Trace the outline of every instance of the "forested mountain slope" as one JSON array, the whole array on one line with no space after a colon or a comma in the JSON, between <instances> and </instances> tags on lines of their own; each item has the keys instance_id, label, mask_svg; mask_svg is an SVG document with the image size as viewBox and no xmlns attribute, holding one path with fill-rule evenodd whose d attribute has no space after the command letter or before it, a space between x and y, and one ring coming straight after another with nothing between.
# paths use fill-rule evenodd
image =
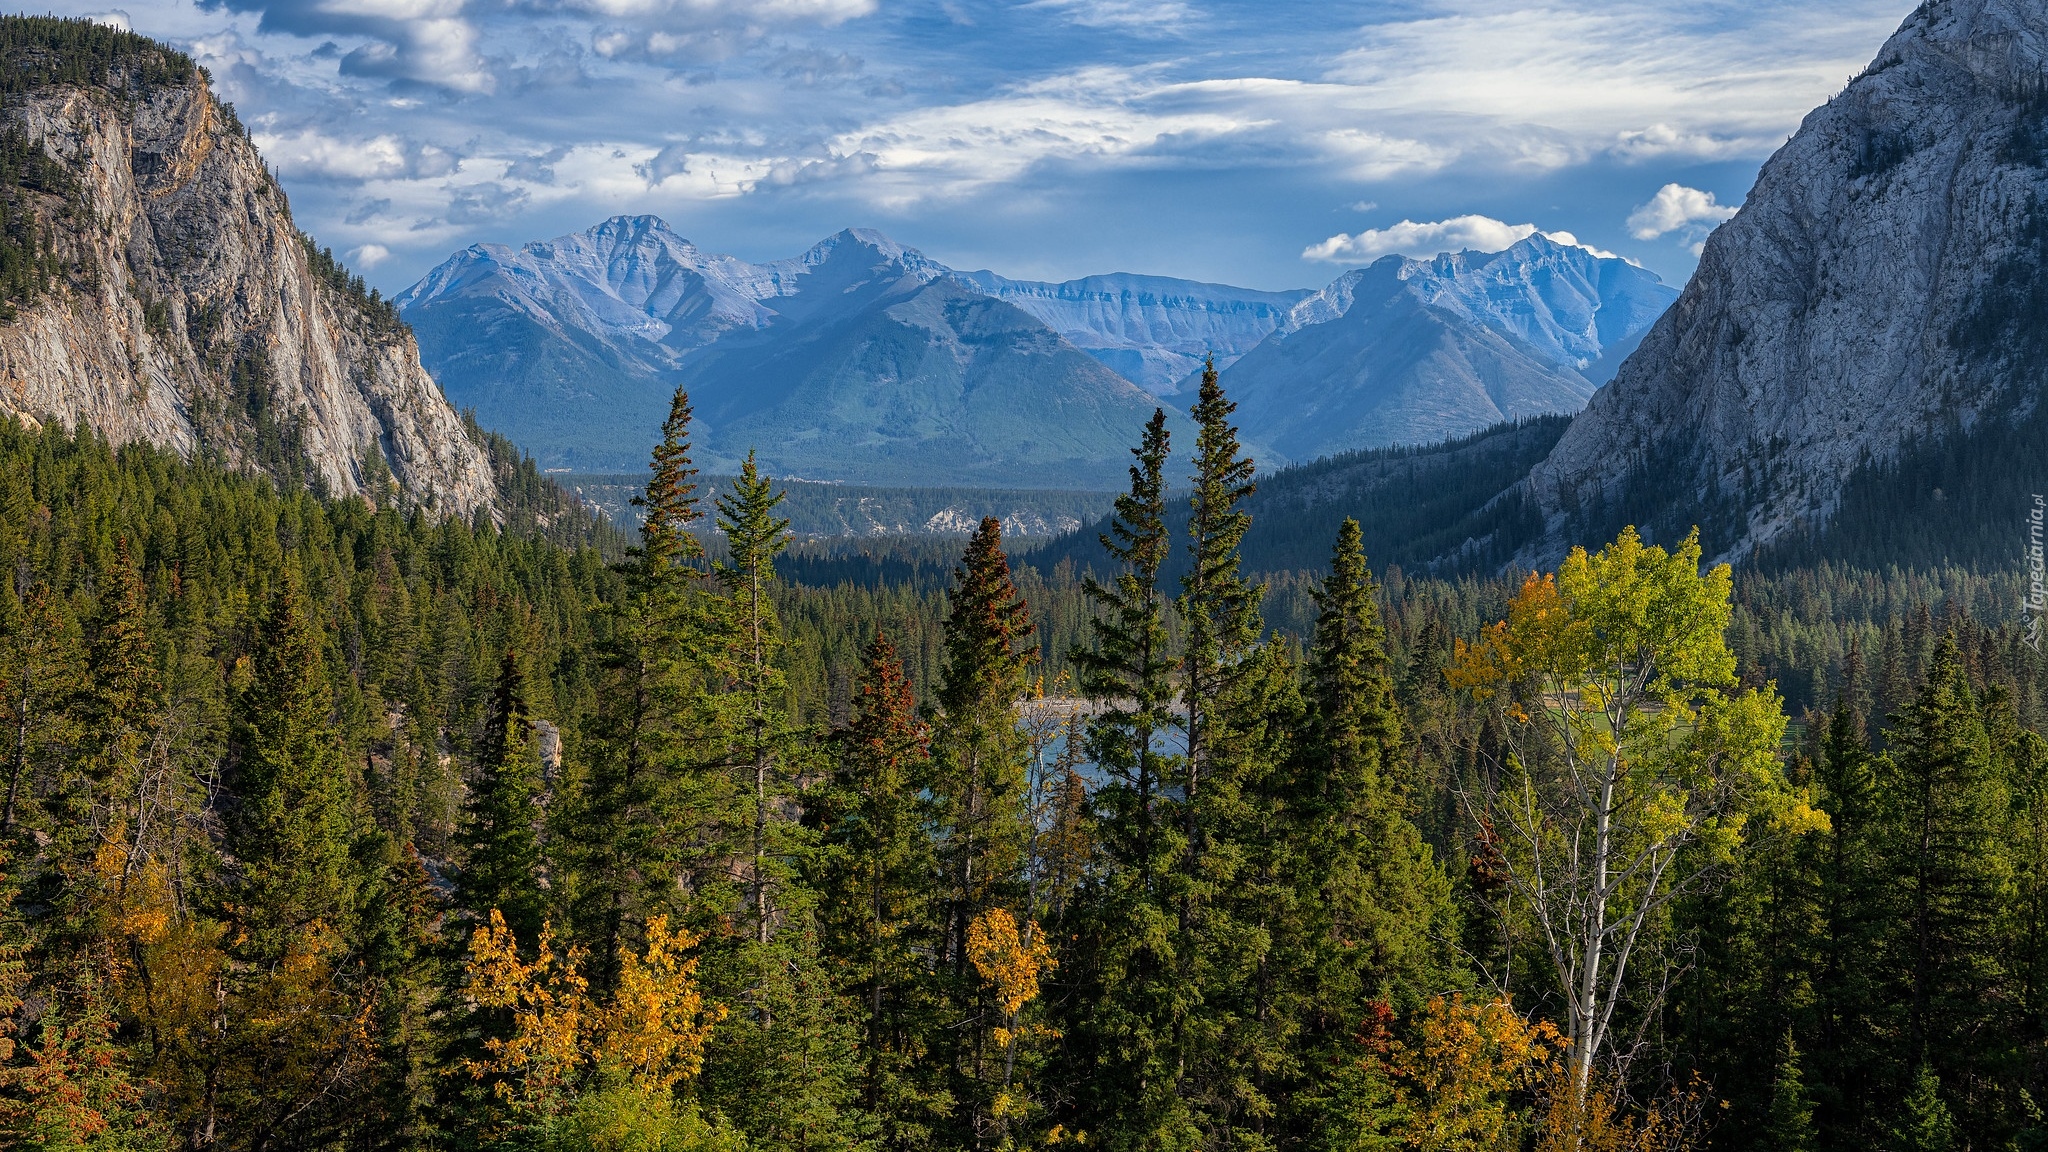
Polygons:
<instances>
[{"instance_id":1,"label":"forested mountain slope","mask_svg":"<svg viewBox=\"0 0 2048 1152\"><path fill-rule=\"evenodd\" d=\"M146 39L90 22L0 17L0 196L6 203L0 252L0 412L24 419L87 424L117 442L148 440L188 455L209 453L289 482L311 480L334 492L403 499L460 515L492 506L497 494L486 456L420 363L415 343L396 313L294 226L286 200L234 113L211 94L206 77L190 60Z\"/></svg>"}]
</instances>

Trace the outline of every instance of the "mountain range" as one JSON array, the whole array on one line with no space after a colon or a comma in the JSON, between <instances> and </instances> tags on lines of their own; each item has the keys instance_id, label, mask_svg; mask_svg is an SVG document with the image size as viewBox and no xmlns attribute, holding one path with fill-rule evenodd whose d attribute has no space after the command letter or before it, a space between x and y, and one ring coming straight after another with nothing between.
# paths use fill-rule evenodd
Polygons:
<instances>
[{"instance_id":1,"label":"mountain range","mask_svg":"<svg viewBox=\"0 0 2048 1152\"><path fill-rule=\"evenodd\" d=\"M1676 293L1645 269L1538 234L1499 254L1463 253L1425 262L1390 256L1319 291L1270 292L1125 273L1052 284L950 269L871 230L847 229L792 259L755 264L703 251L652 216L616 217L583 232L513 248L479 244L456 254L396 298L434 373L455 399L551 467L586 473L636 469L678 383L687 385L700 420L698 445L710 467L729 468L752 449L775 474L874 484L960 483L1025 487L1113 487L1121 484L1134 431L1162 398L1173 411L1211 355L1239 400L1246 438L1264 463L1286 463L1338 450L1464 435L1502 420L1579 409L1619 349L1630 345Z\"/></svg>"}]
</instances>

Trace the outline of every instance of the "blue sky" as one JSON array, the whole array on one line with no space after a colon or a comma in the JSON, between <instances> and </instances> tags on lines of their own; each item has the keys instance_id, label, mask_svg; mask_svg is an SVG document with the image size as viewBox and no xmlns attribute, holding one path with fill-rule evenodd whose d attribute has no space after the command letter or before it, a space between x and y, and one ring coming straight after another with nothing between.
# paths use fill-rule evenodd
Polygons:
<instances>
[{"instance_id":1,"label":"blue sky","mask_svg":"<svg viewBox=\"0 0 2048 1152\"><path fill-rule=\"evenodd\" d=\"M1385 252L1501 247L1535 227L1633 258L1676 283L1689 274L1699 240L1740 202L1765 157L1868 60L1914 5L1912 0L1435 2L1332 3L1295 0L397 0L121 0L121 6L57 3L60 14L94 14L184 47L208 67L282 177L300 223L387 290L402 288L462 245L558 236L617 213L658 213L701 246L755 260L789 256L842 226L873 226L951 266L1054 279L1108 271L1153 272L1267 288L1316 286Z\"/></svg>"}]
</instances>

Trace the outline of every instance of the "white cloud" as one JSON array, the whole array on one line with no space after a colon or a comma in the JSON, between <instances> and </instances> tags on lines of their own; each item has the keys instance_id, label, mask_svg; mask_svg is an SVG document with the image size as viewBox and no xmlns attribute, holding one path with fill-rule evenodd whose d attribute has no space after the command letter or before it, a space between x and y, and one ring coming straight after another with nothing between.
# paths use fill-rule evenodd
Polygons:
<instances>
[{"instance_id":1,"label":"white cloud","mask_svg":"<svg viewBox=\"0 0 2048 1152\"><path fill-rule=\"evenodd\" d=\"M1583 249L1602 259L1623 259L1618 255L1581 242L1572 232L1538 229L1534 224L1509 224L1487 216L1472 214L1434 222L1402 221L1383 229L1369 229L1356 234L1338 234L1305 249L1301 258L1314 261L1350 264L1368 263L1391 253L1425 259L1442 253L1463 251L1498 252L1539 233L1558 244Z\"/></svg>"},{"instance_id":2,"label":"white cloud","mask_svg":"<svg viewBox=\"0 0 2048 1152\"><path fill-rule=\"evenodd\" d=\"M1186 34L1189 23L1198 17L1182 0L1032 0L1022 7L1029 9L1050 9L1061 13L1069 23L1079 26L1178 37Z\"/></svg>"},{"instance_id":3,"label":"white cloud","mask_svg":"<svg viewBox=\"0 0 2048 1152\"><path fill-rule=\"evenodd\" d=\"M392 253L385 245L371 243L360 246L350 251L348 257L351 264L360 270L366 271L374 268L388 259Z\"/></svg>"},{"instance_id":4,"label":"white cloud","mask_svg":"<svg viewBox=\"0 0 2048 1152\"><path fill-rule=\"evenodd\" d=\"M1419 223L1407 219L1383 229L1369 229L1356 234L1339 234L1303 250L1303 259L1335 263L1368 263L1391 253L1423 258L1447 251L1472 250L1486 252L1501 251L1539 231L1533 224L1512 225L1483 215L1466 215L1435 222Z\"/></svg>"},{"instance_id":5,"label":"white cloud","mask_svg":"<svg viewBox=\"0 0 2048 1152\"><path fill-rule=\"evenodd\" d=\"M86 13L85 19L124 31L132 31L132 21L129 13L119 8L105 11Z\"/></svg>"},{"instance_id":6,"label":"white cloud","mask_svg":"<svg viewBox=\"0 0 2048 1152\"><path fill-rule=\"evenodd\" d=\"M1513 4L1500 0L1447 0L1424 8L1428 15L1367 26L1355 47L1339 55L1325 79L1354 88L1357 98L1413 124L1430 124L1426 138L1468 140L1508 159L1548 167L1577 162L1606 151L1631 159L1670 154L1715 158L1762 155L1774 148L1807 110L1859 70L1911 5L1895 0L1834 0L1823 17L1807 4L1758 5L1716 0L1676 7L1665 0Z\"/></svg>"},{"instance_id":7,"label":"white cloud","mask_svg":"<svg viewBox=\"0 0 2048 1152\"><path fill-rule=\"evenodd\" d=\"M1651 240L1676 231L1717 224L1736 215L1737 207L1717 204L1714 193L1671 183L1662 187L1650 201L1637 207L1629 216L1626 222L1632 236L1640 240Z\"/></svg>"},{"instance_id":8,"label":"white cloud","mask_svg":"<svg viewBox=\"0 0 2048 1152\"><path fill-rule=\"evenodd\" d=\"M404 140L390 134L361 139L342 139L308 127L290 135L258 131L253 138L264 157L290 176L314 175L356 181L403 178L426 179L444 175L456 169L457 157L438 147Z\"/></svg>"}]
</instances>

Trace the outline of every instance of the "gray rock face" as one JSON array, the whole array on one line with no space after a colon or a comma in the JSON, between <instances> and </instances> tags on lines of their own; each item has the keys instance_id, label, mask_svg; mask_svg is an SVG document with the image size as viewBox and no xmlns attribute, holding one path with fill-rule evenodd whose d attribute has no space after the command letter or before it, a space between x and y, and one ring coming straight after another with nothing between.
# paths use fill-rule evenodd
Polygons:
<instances>
[{"instance_id":1,"label":"gray rock face","mask_svg":"<svg viewBox=\"0 0 2048 1152\"><path fill-rule=\"evenodd\" d=\"M1844 92L1808 116L1797 134L1766 164L1742 211L1709 238L1693 281L1527 482L1546 517L1546 534L1522 559L1544 563L1593 533L1634 521L1667 538L1702 520L1707 552L1736 560L1784 534L1823 524L1839 502L1845 478L1862 464L1891 461L1914 440L2031 410L2039 402L2038 343L2044 254L2048 254L2048 102L2048 7L2037 0L1946 0L1921 6Z\"/></svg>"},{"instance_id":2,"label":"gray rock face","mask_svg":"<svg viewBox=\"0 0 2048 1152\"><path fill-rule=\"evenodd\" d=\"M277 470L282 457L262 443L267 428L333 493L377 496L385 468L406 498L438 511L466 514L493 505L497 494L487 460L418 358L416 345L402 325L319 269L253 145L195 73L190 83L158 87L142 98L124 99L102 88L52 86L9 97L0 121L61 163L76 185L76 205L56 227L55 245L71 272L0 328L0 411L22 420L89 424L115 443L149 441L186 454L208 449L239 466Z\"/></svg>"}]
</instances>

